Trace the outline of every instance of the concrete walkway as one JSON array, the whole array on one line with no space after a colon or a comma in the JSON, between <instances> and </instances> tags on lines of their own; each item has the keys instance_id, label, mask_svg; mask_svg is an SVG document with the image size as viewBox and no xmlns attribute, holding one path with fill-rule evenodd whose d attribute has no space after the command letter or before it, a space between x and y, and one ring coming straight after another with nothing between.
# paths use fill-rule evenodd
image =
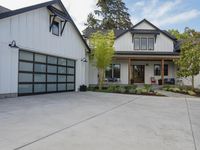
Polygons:
<instances>
[{"instance_id":1,"label":"concrete walkway","mask_svg":"<svg viewBox=\"0 0 200 150\"><path fill-rule=\"evenodd\" d=\"M191 98L159 97L116 94L88 92L84 93L71 93L53 94L15 98L11 99L0 100L0 149L3 150L200 150L200 100Z\"/></svg>"},{"instance_id":2,"label":"concrete walkway","mask_svg":"<svg viewBox=\"0 0 200 150\"><path fill-rule=\"evenodd\" d=\"M168 97L178 97L182 98L180 97L185 98L199 98L197 97L188 95L179 93L172 92L168 91L160 90L156 90L157 92Z\"/></svg>"}]
</instances>

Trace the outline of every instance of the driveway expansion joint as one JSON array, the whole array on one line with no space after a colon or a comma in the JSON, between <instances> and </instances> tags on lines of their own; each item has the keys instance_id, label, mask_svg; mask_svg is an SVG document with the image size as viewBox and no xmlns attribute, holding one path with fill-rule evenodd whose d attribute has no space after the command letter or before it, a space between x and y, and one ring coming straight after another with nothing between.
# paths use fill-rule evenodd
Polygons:
<instances>
[{"instance_id":1,"label":"driveway expansion joint","mask_svg":"<svg viewBox=\"0 0 200 150\"><path fill-rule=\"evenodd\" d=\"M133 102L139 98L141 98L144 96L138 96L133 99L126 102L122 103L102 112L90 117L82 120L71 125L56 131L49 134L38 139L23 145L14 149L15 150L19 150L23 148L38 142L47 138L63 131L79 125L80 124L84 123L88 121L103 115L107 113L111 112L117 109Z\"/></svg>"},{"instance_id":2,"label":"driveway expansion joint","mask_svg":"<svg viewBox=\"0 0 200 150\"><path fill-rule=\"evenodd\" d=\"M187 98L185 98L186 105L187 109L188 118L189 120L190 128L193 140L194 145L194 149L197 150L197 147L195 138L192 124L192 120L190 115L189 104L187 100Z\"/></svg>"}]
</instances>

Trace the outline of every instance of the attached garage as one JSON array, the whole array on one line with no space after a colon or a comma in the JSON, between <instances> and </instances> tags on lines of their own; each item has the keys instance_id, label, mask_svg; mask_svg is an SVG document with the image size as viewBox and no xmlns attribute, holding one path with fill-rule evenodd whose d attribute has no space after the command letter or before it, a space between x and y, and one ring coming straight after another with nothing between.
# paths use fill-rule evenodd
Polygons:
<instances>
[{"instance_id":1,"label":"attached garage","mask_svg":"<svg viewBox=\"0 0 200 150\"><path fill-rule=\"evenodd\" d=\"M19 52L19 76L18 94L21 95L39 94L46 93L58 92L75 91L75 60L53 56L42 54L27 51L21 50Z\"/></svg>"},{"instance_id":2,"label":"attached garage","mask_svg":"<svg viewBox=\"0 0 200 150\"><path fill-rule=\"evenodd\" d=\"M38 94L62 92L75 91L79 90L80 85L88 85L87 73L88 67L88 63L82 60L88 60L88 54L90 51L89 47L76 26L71 17L60 0L51 1L24 8L18 10L8 11L0 14L0 89L0 98L21 96L24 95L33 95Z\"/></svg>"}]
</instances>

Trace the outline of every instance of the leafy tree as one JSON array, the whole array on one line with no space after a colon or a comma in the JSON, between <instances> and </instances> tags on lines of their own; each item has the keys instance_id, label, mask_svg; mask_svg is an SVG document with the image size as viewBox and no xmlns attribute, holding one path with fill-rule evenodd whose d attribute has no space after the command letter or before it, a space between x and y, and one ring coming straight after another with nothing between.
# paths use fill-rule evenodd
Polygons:
<instances>
[{"instance_id":1,"label":"leafy tree","mask_svg":"<svg viewBox=\"0 0 200 150\"><path fill-rule=\"evenodd\" d=\"M175 61L175 62L179 68L178 72L178 76L181 77L192 77L192 88L194 88L194 76L199 74L200 70L200 33L188 28L187 27L184 33L180 33L176 30L172 30L174 31L172 32L175 36L181 40L181 48L180 59L176 60Z\"/></svg>"},{"instance_id":2,"label":"leafy tree","mask_svg":"<svg viewBox=\"0 0 200 150\"><path fill-rule=\"evenodd\" d=\"M104 82L105 74L105 70L110 64L111 63L114 52L114 47L113 49L114 41L114 32L112 31L110 31L106 33L97 32L93 34L92 35L89 42L92 49L91 56L90 58L93 62L96 67L97 67L99 76L99 89L101 90Z\"/></svg>"},{"instance_id":3,"label":"leafy tree","mask_svg":"<svg viewBox=\"0 0 200 150\"><path fill-rule=\"evenodd\" d=\"M125 29L130 28L132 25L130 18L130 14L128 13L128 9L125 5L125 3L121 0L98 0L97 5L98 10L95 10L94 13L102 20L99 20L99 24L94 25L91 23L94 19L97 20L94 16L94 18L91 18L91 16L88 16L87 23L85 24L89 27L98 27L106 29L117 29L115 28Z\"/></svg>"}]
</instances>

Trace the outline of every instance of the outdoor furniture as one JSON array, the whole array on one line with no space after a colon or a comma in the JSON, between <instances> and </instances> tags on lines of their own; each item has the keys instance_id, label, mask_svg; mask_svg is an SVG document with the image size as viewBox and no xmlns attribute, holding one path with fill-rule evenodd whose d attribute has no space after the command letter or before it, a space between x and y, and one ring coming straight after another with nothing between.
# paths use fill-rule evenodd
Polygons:
<instances>
[{"instance_id":1,"label":"outdoor furniture","mask_svg":"<svg viewBox=\"0 0 200 150\"><path fill-rule=\"evenodd\" d=\"M155 77L151 77L151 84L156 84L156 81Z\"/></svg>"},{"instance_id":2,"label":"outdoor furniture","mask_svg":"<svg viewBox=\"0 0 200 150\"><path fill-rule=\"evenodd\" d=\"M174 85L175 83L175 79L173 78L165 78L164 81L165 84L170 84Z\"/></svg>"}]
</instances>

